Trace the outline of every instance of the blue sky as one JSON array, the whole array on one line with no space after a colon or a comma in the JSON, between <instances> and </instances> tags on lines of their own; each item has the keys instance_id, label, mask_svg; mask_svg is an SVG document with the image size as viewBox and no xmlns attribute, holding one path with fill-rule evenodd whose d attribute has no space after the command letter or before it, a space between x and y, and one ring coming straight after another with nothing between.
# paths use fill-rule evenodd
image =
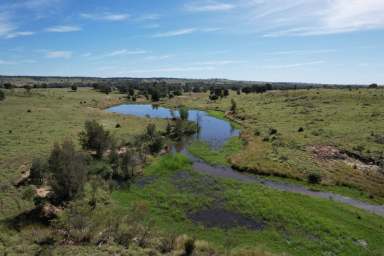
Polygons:
<instances>
[{"instance_id":1,"label":"blue sky","mask_svg":"<svg viewBox=\"0 0 384 256\"><path fill-rule=\"evenodd\" d=\"M115 0L111 1L99 0L0 0L0 75L49 75L72 76L219 78L246 80L336 83L384 83L384 0L161 0Z\"/></svg>"}]
</instances>

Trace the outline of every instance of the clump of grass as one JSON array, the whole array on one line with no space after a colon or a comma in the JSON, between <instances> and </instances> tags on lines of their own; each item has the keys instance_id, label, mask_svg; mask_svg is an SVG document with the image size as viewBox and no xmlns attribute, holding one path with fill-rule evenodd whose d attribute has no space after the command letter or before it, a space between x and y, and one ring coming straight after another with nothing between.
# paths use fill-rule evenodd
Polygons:
<instances>
[{"instance_id":1,"label":"clump of grass","mask_svg":"<svg viewBox=\"0 0 384 256\"><path fill-rule=\"evenodd\" d=\"M313 184L320 184L322 179L320 174L318 173L310 173L307 178L308 182L308 183Z\"/></svg>"},{"instance_id":2,"label":"clump of grass","mask_svg":"<svg viewBox=\"0 0 384 256\"><path fill-rule=\"evenodd\" d=\"M157 173L161 173L167 171L171 171L169 172L185 169L189 169L191 168L191 164L189 160L186 156L179 154L168 154L157 159L147 168L148 170L149 171L155 174Z\"/></svg>"},{"instance_id":3,"label":"clump of grass","mask_svg":"<svg viewBox=\"0 0 384 256\"><path fill-rule=\"evenodd\" d=\"M213 150L208 144L200 141L196 141L188 147L188 151L195 156L196 156L213 165L228 165L228 157L240 151L243 147L243 142L239 137L234 137L227 141L221 149L217 150Z\"/></svg>"}]
</instances>

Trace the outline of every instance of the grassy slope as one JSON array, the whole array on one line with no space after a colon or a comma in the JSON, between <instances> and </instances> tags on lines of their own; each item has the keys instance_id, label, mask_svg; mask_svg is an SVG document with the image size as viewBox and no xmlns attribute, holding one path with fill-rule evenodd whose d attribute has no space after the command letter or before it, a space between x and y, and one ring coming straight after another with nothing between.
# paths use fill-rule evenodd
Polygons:
<instances>
[{"instance_id":1,"label":"grassy slope","mask_svg":"<svg viewBox=\"0 0 384 256\"><path fill-rule=\"evenodd\" d=\"M342 184L362 190L376 196L384 197L384 175L379 172L365 172L357 170L343 163L335 161L317 161L307 147L313 145L333 145L342 149L353 150L359 147L364 149L363 153L367 155L383 154L383 145L375 142L371 136L372 132L384 135L384 112L382 106L384 99L384 90L371 90L363 89L350 91L346 90L321 89L316 90L279 91L262 94L236 95L232 91L230 97L212 103L208 101L208 95L203 93L175 98L166 103L170 105L185 105L190 107L223 112L229 110L232 97L237 102L238 108L237 117L242 119L243 137L248 143L246 147L238 154L231 157L232 164L255 172L289 177L304 180L307 174L313 172L320 172L323 177L323 183L331 185ZM262 141L268 134L270 127L278 130L277 141ZM298 133L300 127L304 127L304 132ZM255 136L256 131L261 135Z\"/></svg>"},{"instance_id":2,"label":"grassy slope","mask_svg":"<svg viewBox=\"0 0 384 256\"><path fill-rule=\"evenodd\" d=\"M319 255L323 251L331 251L338 255L372 255L375 251L379 256L383 249L379 238L383 236L383 219L353 208L322 200L309 198L303 196L273 191L260 186L247 185L221 180L214 181L213 185L206 186L203 180L210 180L191 171L189 165L182 157L176 161L172 158L157 162L147 169L146 176L155 175L160 176L154 184L141 188L134 185L130 192L122 191L115 192L113 196L123 207L128 206L135 202L147 202L150 207L151 215L163 230L195 235L199 239L205 239L213 242L220 247L227 243L235 246L264 246L278 252L285 251L295 255ZM85 88L76 93L55 89L53 90L36 90L29 96L25 96L23 90L16 91L14 96L8 95L6 101L0 103L0 131L1 135L0 150L1 189L0 194L1 204L0 220L15 215L32 205L21 199L23 191L10 186L9 182L18 176L20 166L30 161L34 157L47 154L51 148L53 143L68 138L77 139L77 135L86 119L96 119L118 136L128 140L131 135L140 133L149 120L122 116L106 113L97 108L118 102L121 95L115 94L107 96ZM258 216L264 218L268 224L263 232L253 232L240 229L228 232L218 229L205 229L188 221L185 217L186 212L208 206L218 198L224 198L226 207L251 216ZM31 248L36 249L37 245L31 244L28 239L35 233L35 227L19 233L6 229L0 224L0 252L3 241L7 241L13 245L17 254L28 254ZM176 188L171 178L177 169L185 169L192 178L184 183L192 187L180 190ZM368 250L364 249L354 241L362 239L368 242ZM122 125L121 129L114 129L116 122ZM87 100L86 104L79 103ZM31 108L31 113L26 112Z\"/></svg>"},{"instance_id":3,"label":"grassy slope","mask_svg":"<svg viewBox=\"0 0 384 256\"><path fill-rule=\"evenodd\" d=\"M191 167L182 155L166 156L156 161L146 169L145 176L154 177L151 182L145 186L133 185L129 191L117 191L113 193L113 198L128 210L131 205L139 202L148 206L151 217L160 228L169 232L184 233L212 242L223 249L227 246L236 248L245 247L261 247L277 253L286 252L292 255L381 255L384 251L382 242L384 222L382 218L367 213L354 208L329 201L288 193L279 192L260 186L252 184L243 184L236 182L204 176L191 171ZM242 228L225 230L216 228L207 228L194 224L186 217L187 213L215 205L217 201L223 203L222 207L235 211L256 219L264 219L266 223L265 229L261 231L252 231ZM358 244L357 240L365 240L369 245L367 249ZM181 174L177 170L182 170L181 179L174 178Z\"/></svg>"},{"instance_id":4,"label":"grassy slope","mask_svg":"<svg viewBox=\"0 0 384 256\"><path fill-rule=\"evenodd\" d=\"M22 88L13 92L7 92L7 99L0 103L0 171L0 183L3 187L0 191L2 206L0 217L15 213L31 205L20 199L21 191L17 191L10 185L20 174L23 165L28 165L34 157L46 157L55 142L61 142L67 138L77 143L79 133L83 128L85 120L94 119L100 122L117 137L124 140L129 140L131 136L142 132L146 124L155 121L139 118L122 116L106 112L100 109L109 105L118 103L123 100L123 95L115 94L105 95L90 89L81 89L77 92L71 92L66 89L33 89L31 95L26 95ZM117 123L121 124L121 129L114 128ZM159 125L164 124L157 119ZM86 102L84 105L79 102Z\"/></svg>"}]
</instances>

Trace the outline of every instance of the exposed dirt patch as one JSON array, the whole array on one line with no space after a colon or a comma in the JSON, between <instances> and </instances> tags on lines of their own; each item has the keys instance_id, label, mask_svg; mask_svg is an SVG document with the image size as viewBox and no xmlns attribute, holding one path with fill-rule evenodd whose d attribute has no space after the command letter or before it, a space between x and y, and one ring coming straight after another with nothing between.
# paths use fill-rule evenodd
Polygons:
<instances>
[{"instance_id":1,"label":"exposed dirt patch","mask_svg":"<svg viewBox=\"0 0 384 256\"><path fill-rule=\"evenodd\" d=\"M376 172L381 171L381 168L372 161L368 159L366 160L362 159L356 155L351 153L340 150L334 146L326 145L315 145L308 148L314 155L315 159L321 162L324 161L333 161L338 160L343 162L347 165L352 167L355 169L365 172Z\"/></svg>"},{"instance_id":2,"label":"exposed dirt patch","mask_svg":"<svg viewBox=\"0 0 384 256\"><path fill-rule=\"evenodd\" d=\"M341 152L340 150L333 146L327 145L313 145L315 146L310 146L309 148L314 155L316 159L321 160L334 160L336 159L341 160L339 159L343 160L347 158L347 155Z\"/></svg>"},{"instance_id":3,"label":"exposed dirt patch","mask_svg":"<svg viewBox=\"0 0 384 256\"><path fill-rule=\"evenodd\" d=\"M36 189L36 196L40 198L46 198L49 194L50 192L51 194L51 188L47 186L45 187L41 187Z\"/></svg>"},{"instance_id":4,"label":"exposed dirt patch","mask_svg":"<svg viewBox=\"0 0 384 256\"><path fill-rule=\"evenodd\" d=\"M194 222L202 225L208 228L221 228L225 229L243 227L252 230L261 230L265 228L266 224L265 220L256 220L235 212L220 208L212 208L210 209L206 209L198 211L188 214L188 218Z\"/></svg>"}]
</instances>

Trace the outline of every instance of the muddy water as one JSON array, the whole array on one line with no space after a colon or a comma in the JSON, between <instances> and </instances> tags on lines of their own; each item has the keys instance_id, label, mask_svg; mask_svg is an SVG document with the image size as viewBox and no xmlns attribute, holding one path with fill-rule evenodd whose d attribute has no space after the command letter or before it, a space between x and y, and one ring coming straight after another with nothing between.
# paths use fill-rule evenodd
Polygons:
<instances>
[{"instance_id":1,"label":"muddy water","mask_svg":"<svg viewBox=\"0 0 384 256\"><path fill-rule=\"evenodd\" d=\"M201 173L219 177L234 179L246 183L256 183L281 191L294 193L331 200L353 206L384 217L384 205L374 205L337 194L329 192L325 192L313 191L303 186L287 183L272 181L256 175L241 173L229 167L213 166L206 163L200 159L193 156L187 151L186 147L191 140L187 140L177 147L178 150L189 158L193 163L193 169ZM229 138L239 135L239 131L233 128L229 122L209 116L207 112L195 110L189 110L189 121L199 122L201 128L200 133L194 136L192 140L200 140L207 143L213 148L219 149ZM152 118L171 118L179 116L172 110L161 107L155 107L151 105L126 104L113 107L107 110L109 112Z\"/></svg>"}]
</instances>

